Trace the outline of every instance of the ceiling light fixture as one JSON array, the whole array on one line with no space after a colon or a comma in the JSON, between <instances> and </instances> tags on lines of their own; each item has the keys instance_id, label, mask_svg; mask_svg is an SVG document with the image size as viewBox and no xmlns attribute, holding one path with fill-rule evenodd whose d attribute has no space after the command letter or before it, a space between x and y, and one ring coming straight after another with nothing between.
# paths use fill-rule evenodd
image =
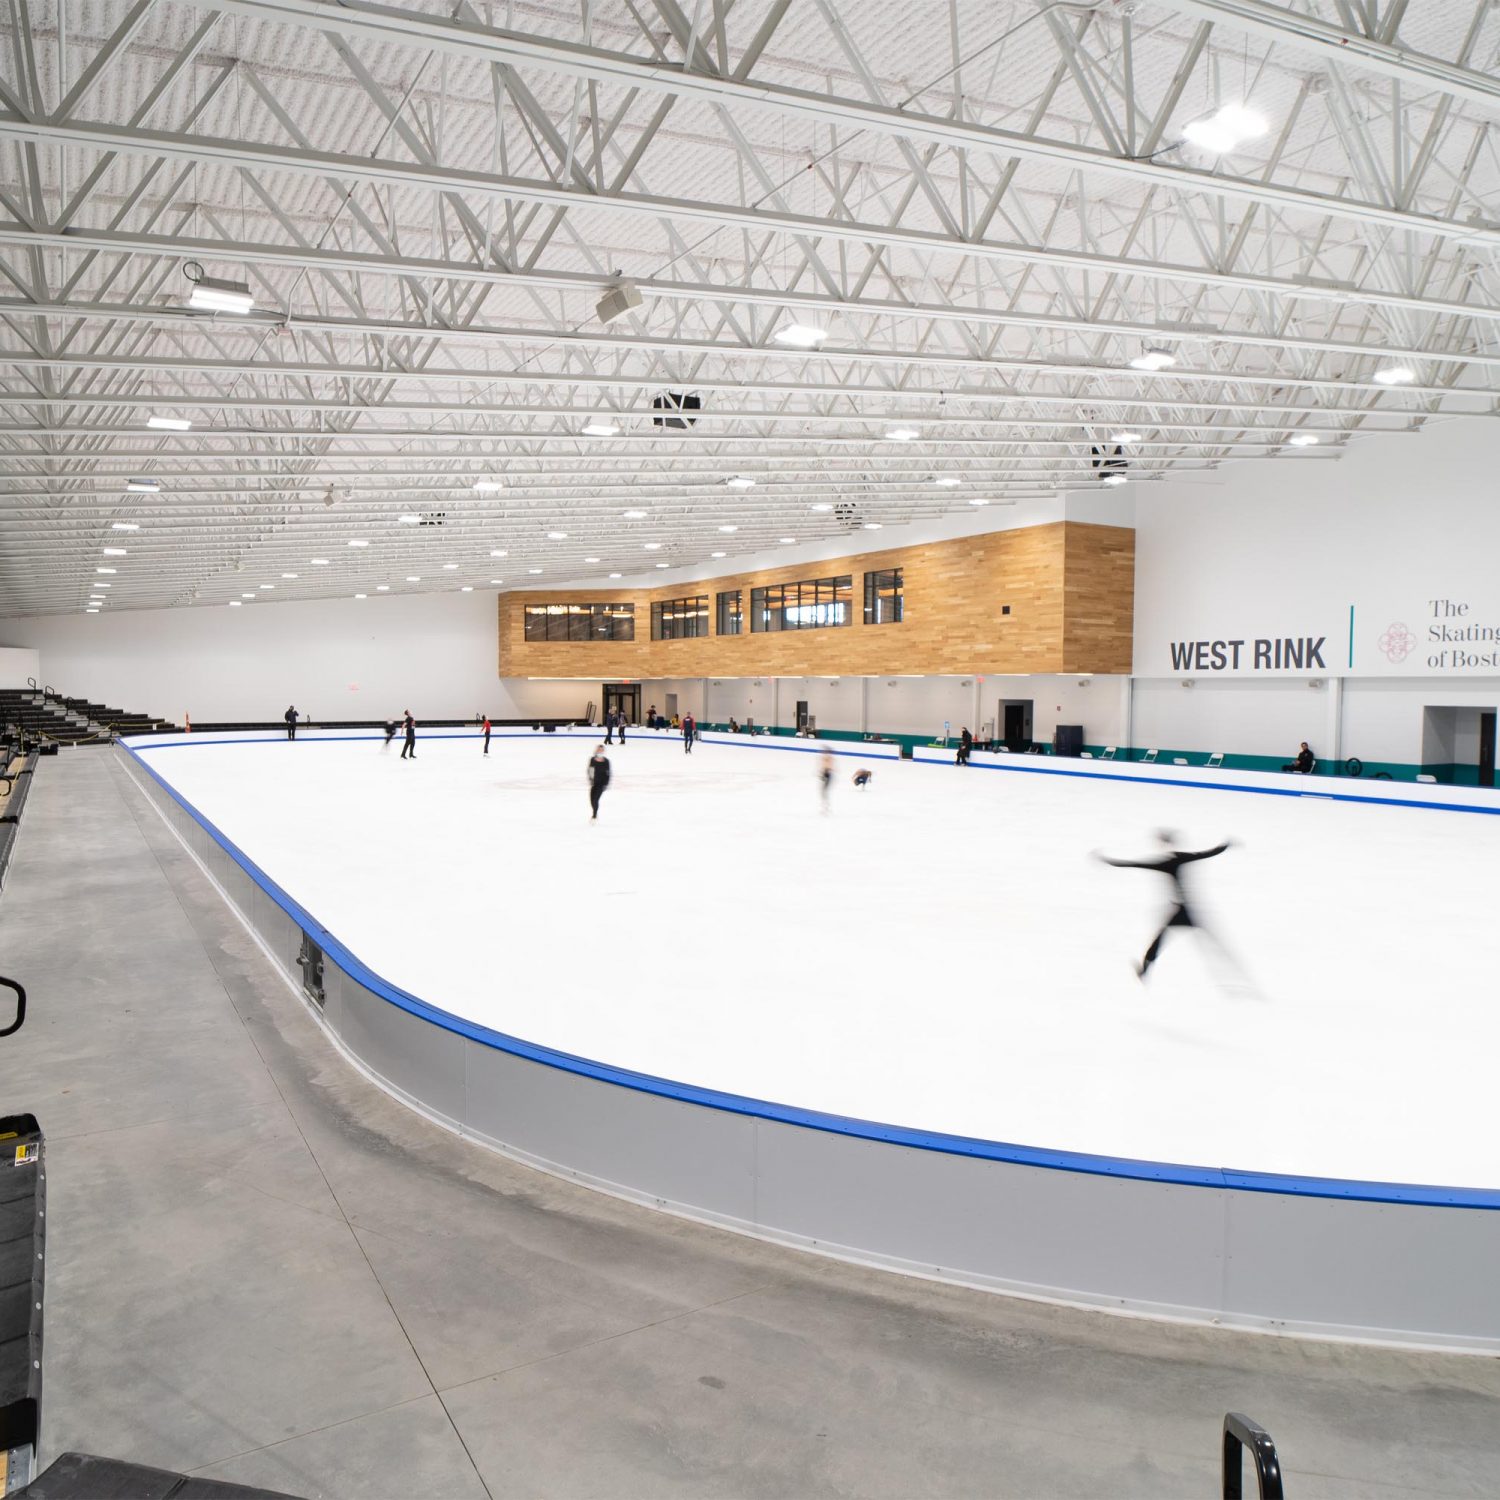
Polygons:
<instances>
[{"instance_id":1,"label":"ceiling light fixture","mask_svg":"<svg viewBox=\"0 0 1500 1500\"><path fill-rule=\"evenodd\" d=\"M618 572L613 572L608 575L612 579L620 579L623 575Z\"/></svg>"},{"instance_id":2,"label":"ceiling light fixture","mask_svg":"<svg viewBox=\"0 0 1500 1500\"><path fill-rule=\"evenodd\" d=\"M949 475L933 476L932 482L935 486L947 488L956 487L962 482L959 478Z\"/></svg>"},{"instance_id":3,"label":"ceiling light fixture","mask_svg":"<svg viewBox=\"0 0 1500 1500\"><path fill-rule=\"evenodd\" d=\"M1221 155L1233 151L1244 141L1263 135L1266 130L1266 122L1263 116L1239 102L1226 103L1210 116L1191 122L1184 127L1183 136L1187 142L1212 154Z\"/></svg>"},{"instance_id":4,"label":"ceiling light fixture","mask_svg":"<svg viewBox=\"0 0 1500 1500\"><path fill-rule=\"evenodd\" d=\"M740 490L746 490L755 486L756 481L753 477L736 475L728 478L723 482L729 488Z\"/></svg>"},{"instance_id":5,"label":"ceiling light fixture","mask_svg":"<svg viewBox=\"0 0 1500 1500\"><path fill-rule=\"evenodd\" d=\"M1415 380L1415 372L1407 366L1392 366L1375 371L1372 378L1376 382L1387 386L1410 383Z\"/></svg>"},{"instance_id":6,"label":"ceiling light fixture","mask_svg":"<svg viewBox=\"0 0 1500 1500\"><path fill-rule=\"evenodd\" d=\"M552 531L547 534L549 540L558 541L568 539L569 534L561 531Z\"/></svg>"},{"instance_id":7,"label":"ceiling light fixture","mask_svg":"<svg viewBox=\"0 0 1500 1500\"><path fill-rule=\"evenodd\" d=\"M538 575L542 574L544 570L541 568L532 568L527 570L530 575Z\"/></svg>"},{"instance_id":8,"label":"ceiling light fixture","mask_svg":"<svg viewBox=\"0 0 1500 1500\"><path fill-rule=\"evenodd\" d=\"M1120 444L1137 442L1141 440L1141 434L1130 431L1124 431L1113 434L1108 441L1113 443Z\"/></svg>"},{"instance_id":9,"label":"ceiling light fixture","mask_svg":"<svg viewBox=\"0 0 1500 1500\"><path fill-rule=\"evenodd\" d=\"M887 430L884 435L886 440L902 442L913 441L920 437L920 430L909 427L896 427Z\"/></svg>"},{"instance_id":10,"label":"ceiling light fixture","mask_svg":"<svg viewBox=\"0 0 1500 1500\"><path fill-rule=\"evenodd\" d=\"M633 509L622 512L622 517L626 519L636 520L645 518L647 514L644 510Z\"/></svg>"},{"instance_id":11,"label":"ceiling light fixture","mask_svg":"<svg viewBox=\"0 0 1500 1500\"><path fill-rule=\"evenodd\" d=\"M740 528L736 525L722 525L717 528L722 533L735 533Z\"/></svg>"},{"instance_id":12,"label":"ceiling light fixture","mask_svg":"<svg viewBox=\"0 0 1500 1500\"><path fill-rule=\"evenodd\" d=\"M659 569L664 569L669 568L670 564L663 562L658 562L655 566Z\"/></svg>"},{"instance_id":13,"label":"ceiling light fixture","mask_svg":"<svg viewBox=\"0 0 1500 1500\"><path fill-rule=\"evenodd\" d=\"M84 613L96 614L100 612L97 607L90 607L85 609Z\"/></svg>"},{"instance_id":14,"label":"ceiling light fixture","mask_svg":"<svg viewBox=\"0 0 1500 1500\"><path fill-rule=\"evenodd\" d=\"M356 600L362 600L367 598L367 594L363 593L358 593L353 596Z\"/></svg>"},{"instance_id":15,"label":"ceiling light fixture","mask_svg":"<svg viewBox=\"0 0 1500 1500\"><path fill-rule=\"evenodd\" d=\"M795 537L787 536L778 539L780 544L786 545L795 543L797 539Z\"/></svg>"},{"instance_id":16,"label":"ceiling light fixture","mask_svg":"<svg viewBox=\"0 0 1500 1500\"><path fill-rule=\"evenodd\" d=\"M111 524L111 530L125 532L134 532L140 530L139 523L117 521Z\"/></svg>"},{"instance_id":17,"label":"ceiling light fixture","mask_svg":"<svg viewBox=\"0 0 1500 1500\"><path fill-rule=\"evenodd\" d=\"M111 575L116 573L117 569L110 567L96 567L96 574L103 575Z\"/></svg>"},{"instance_id":18,"label":"ceiling light fixture","mask_svg":"<svg viewBox=\"0 0 1500 1500\"><path fill-rule=\"evenodd\" d=\"M184 268L193 283L188 305L191 309L247 315L253 308L254 298L247 283L211 277L204 274L201 267L194 262Z\"/></svg>"},{"instance_id":19,"label":"ceiling light fixture","mask_svg":"<svg viewBox=\"0 0 1500 1500\"><path fill-rule=\"evenodd\" d=\"M161 489L160 482L149 478L130 478L125 487L127 492L136 493L158 493Z\"/></svg>"},{"instance_id":20,"label":"ceiling light fixture","mask_svg":"<svg viewBox=\"0 0 1500 1500\"><path fill-rule=\"evenodd\" d=\"M503 483L497 480L489 479L480 479L473 482L472 489L478 493L497 493L504 489Z\"/></svg>"},{"instance_id":21,"label":"ceiling light fixture","mask_svg":"<svg viewBox=\"0 0 1500 1500\"><path fill-rule=\"evenodd\" d=\"M230 600L228 603L230 607L242 607L242 600Z\"/></svg>"},{"instance_id":22,"label":"ceiling light fixture","mask_svg":"<svg viewBox=\"0 0 1500 1500\"><path fill-rule=\"evenodd\" d=\"M585 435L596 437L611 437L619 434L620 429L616 425L601 421L587 423L582 430Z\"/></svg>"},{"instance_id":23,"label":"ceiling light fixture","mask_svg":"<svg viewBox=\"0 0 1500 1500\"><path fill-rule=\"evenodd\" d=\"M817 503L810 506L810 510L814 512L830 512L833 508L832 504L824 503Z\"/></svg>"},{"instance_id":24,"label":"ceiling light fixture","mask_svg":"<svg viewBox=\"0 0 1500 1500\"><path fill-rule=\"evenodd\" d=\"M711 558L716 559L722 559L726 557L727 553L720 551L711 552Z\"/></svg>"},{"instance_id":25,"label":"ceiling light fixture","mask_svg":"<svg viewBox=\"0 0 1500 1500\"><path fill-rule=\"evenodd\" d=\"M584 560L586 564L597 564L602 560L598 557L586 557Z\"/></svg>"},{"instance_id":26,"label":"ceiling light fixture","mask_svg":"<svg viewBox=\"0 0 1500 1500\"><path fill-rule=\"evenodd\" d=\"M378 585L376 587L377 591L389 591L390 586L386 585Z\"/></svg>"},{"instance_id":27,"label":"ceiling light fixture","mask_svg":"<svg viewBox=\"0 0 1500 1500\"><path fill-rule=\"evenodd\" d=\"M329 559L323 558L312 558L309 565L318 566L326 566L330 565Z\"/></svg>"},{"instance_id":28,"label":"ceiling light fixture","mask_svg":"<svg viewBox=\"0 0 1500 1500\"><path fill-rule=\"evenodd\" d=\"M273 590L276 586L272 584L263 584L259 586L259 590Z\"/></svg>"},{"instance_id":29,"label":"ceiling light fixture","mask_svg":"<svg viewBox=\"0 0 1500 1500\"><path fill-rule=\"evenodd\" d=\"M421 525L421 517L414 514L404 514L397 518L398 524L407 525Z\"/></svg>"},{"instance_id":30,"label":"ceiling light fixture","mask_svg":"<svg viewBox=\"0 0 1500 1500\"><path fill-rule=\"evenodd\" d=\"M462 586L460 592L473 592L473 586Z\"/></svg>"},{"instance_id":31,"label":"ceiling light fixture","mask_svg":"<svg viewBox=\"0 0 1500 1500\"><path fill-rule=\"evenodd\" d=\"M1143 353L1129 361L1130 367L1139 371L1156 372L1167 369L1176 363L1176 357L1168 350L1159 346L1150 346Z\"/></svg>"},{"instance_id":32,"label":"ceiling light fixture","mask_svg":"<svg viewBox=\"0 0 1500 1500\"><path fill-rule=\"evenodd\" d=\"M973 506L986 506L990 503L987 498L977 497L972 497L968 503Z\"/></svg>"},{"instance_id":33,"label":"ceiling light fixture","mask_svg":"<svg viewBox=\"0 0 1500 1500\"><path fill-rule=\"evenodd\" d=\"M827 330L815 325L792 323L784 326L773 334L773 340L788 347L803 349L813 349L827 337Z\"/></svg>"},{"instance_id":34,"label":"ceiling light fixture","mask_svg":"<svg viewBox=\"0 0 1500 1500\"><path fill-rule=\"evenodd\" d=\"M651 542L643 544L643 549L651 551L661 550L663 544L659 542Z\"/></svg>"},{"instance_id":35,"label":"ceiling light fixture","mask_svg":"<svg viewBox=\"0 0 1500 1500\"><path fill-rule=\"evenodd\" d=\"M102 554L106 556L114 556L119 557L127 555L127 549L119 547L103 547Z\"/></svg>"},{"instance_id":36,"label":"ceiling light fixture","mask_svg":"<svg viewBox=\"0 0 1500 1500\"><path fill-rule=\"evenodd\" d=\"M190 430L193 424L191 419L154 415L149 417L146 425L152 429L166 431L182 432Z\"/></svg>"},{"instance_id":37,"label":"ceiling light fixture","mask_svg":"<svg viewBox=\"0 0 1500 1500\"><path fill-rule=\"evenodd\" d=\"M408 575L404 581L415 583L422 581L419 575Z\"/></svg>"},{"instance_id":38,"label":"ceiling light fixture","mask_svg":"<svg viewBox=\"0 0 1500 1500\"><path fill-rule=\"evenodd\" d=\"M1127 483L1128 481L1126 476L1118 474L1106 474L1101 477L1101 484L1106 486L1115 487Z\"/></svg>"},{"instance_id":39,"label":"ceiling light fixture","mask_svg":"<svg viewBox=\"0 0 1500 1500\"><path fill-rule=\"evenodd\" d=\"M348 547L359 548L363 548L369 545L368 541L364 539L352 539L347 542Z\"/></svg>"},{"instance_id":40,"label":"ceiling light fixture","mask_svg":"<svg viewBox=\"0 0 1500 1500\"><path fill-rule=\"evenodd\" d=\"M444 570L457 570L460 565L456 563L448 563L443 565Z\"/></svg>"},{"instance_id":41,"label":"ceiling light fixture","mask_svg":"<svg viewBox=\"0 0 1500 1500\"><path fill-rule=\"evenodd\" d=\"M863 524L863 529L872 530L882 529L884 523L874 522L868 522Z\"/></svg>"},{"instance_id":42,"label":"ceiling light fixture","mask_svg":"<svg viewBox=\"0 0 1500 1500\"><path fill-rule=\"evenodd\" d=\"M248 592L246 593L242 593L241 598L244 599L253 599L256 595L252 592Z\"/></svg>"},{"instance_id":43,"label":"ceiling light fixture","mask_svg":"<svg viewBox=\"0 0 1500 1500\"><path fill-rule=\"evenodd\" d=\"M1294 447L1307 447L1317 445L1320 441L1316 434L1309 432L1297 432L1288 437L1287 444Z\"/></svg>"},{"instance_id":44,"label":"ceiling light fixture","mask_svg":"<svg viewBox=\"0 0 1500 1500\"><path fill-rule=\"evenodd\" d=\"M293 580L297 579L299 575L295 573L284 572L281 577L286 580Z\"/></svg>"}]
</instances>

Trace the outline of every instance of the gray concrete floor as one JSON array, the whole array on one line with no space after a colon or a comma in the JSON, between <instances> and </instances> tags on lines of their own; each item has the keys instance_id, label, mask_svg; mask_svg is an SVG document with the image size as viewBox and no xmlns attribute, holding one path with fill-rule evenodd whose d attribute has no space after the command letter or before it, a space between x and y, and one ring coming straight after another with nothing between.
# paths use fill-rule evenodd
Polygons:
<instances>
[{"instance_id":1,"label":"gray concrete floor","mask_svg":"<svg viewBox=\"0 0 1500 1500\"><path fill-rule=\"evenodd\" d=\"M529 1170L453 1138L379 1093L342 1060L107 751L77 750L41 765L0 910L0 970L27 983L34 1007L24 1032L0 1045L0 1101L38 1113L49 1136L49 1234L44 1427L48 1455L71 1447L315 1497L648 1496L1215 1496L1221 1414L1239 1408L1268 1425L1281 1447L1291 1497L1493 1495L1500 1491L1500 1361L1384 1351L1160 1325L1012 1300L835 1264L635 1208Z\"/></svg>"}]
</instances>

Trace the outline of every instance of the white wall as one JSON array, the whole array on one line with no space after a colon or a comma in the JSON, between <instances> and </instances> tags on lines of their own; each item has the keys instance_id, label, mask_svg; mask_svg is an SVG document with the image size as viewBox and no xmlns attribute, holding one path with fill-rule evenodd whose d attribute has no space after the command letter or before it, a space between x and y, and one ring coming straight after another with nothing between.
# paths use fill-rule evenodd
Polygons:
<instances>
[{"instance_id":1,"label":"white wall","mask_svg":"<svg viewBox=\"0 0 1500 1500\"><path fill-rule=\"evenodd\" d=\"M1494 502L1500 457L1500 419L1478 417L1433 422L1421 431L1359 437L1337 460L1309 454L1229 467L1219 473L1143 487L1136 500L1137 549L1134 672L1143 677L1282 676L1494 677L1500 668L1500 509ZM1305 635L1326 641L1322 667L1256 669L1252 641ZM1171 643L1243 640L1240 667L1174 664ZM1477 638L1444 639L1444 630ZM1454 614L1435 602L1452 600Z\"/></svg>"},{"instance_id":2,"label":"white wall","mask_svg":"<svg viewBox=\"0 0 1500 1500\"><path fill-rule=\"evenodd\" d=\"M1326 759L1337 754L1331 718L1338 691L1326 678L1319 689L1308 688L1308 677L1262 681L1216 681L1197 676L1193 688L1184 688L1180 679L1136 679L1134 686L1134 742L1138 747L1275 756L1289 763L1305 739L1318 757Z\"/></svg>"},{"instance_id":3,"label":"white wall","mask_svg":"<svg viewBox=\"0 0 1500 1500\"><path fill-rule=\"evenodd\" d=\"M46 685L41 673L39 653L33 649L12 648L0 647L0 689L25 689L28 685L28 679L33 679L40 685Z\"/></svg>"},{"instance_id":4,"label":"white wall","mask_svg":"<svg viewBox=\"0 0 1500 1500\"><path fill-rule=\"evenodd\" d=\"M497 676L498 624L494 593L453 594L322 601L26 618L0 622L0 642L33 650L40 658L38 677L62 693L181 722L184 713L199 721L278 718L290 702L317 719L378 718L410 707L419 718L464 717L484 710L497 717L572 715L598 694L599 683L502 681Z\"/></svg>"}]
</instances>

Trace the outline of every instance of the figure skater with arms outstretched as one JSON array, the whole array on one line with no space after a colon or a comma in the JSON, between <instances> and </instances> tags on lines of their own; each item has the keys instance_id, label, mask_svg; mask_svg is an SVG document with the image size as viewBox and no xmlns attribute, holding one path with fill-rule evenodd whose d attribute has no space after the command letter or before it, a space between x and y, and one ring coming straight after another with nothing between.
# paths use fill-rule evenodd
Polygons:
<instances>
[{"instance_id":1,"label":"figure skater with arms outstretched","mask_svg":"<svg viewBox=\"0 0 1500 1500\"><path fill-rule=\"evenodd\" d=\"M1180 872L1183 866L1220 855L1232 845L1229 839L1214 847L1199 851L1185 851L1174 847L1177 836L1169 830L1161 830L1157 835L1163 850L1156 858L1138 860L1116 859L1101 855L1096 856L1115 868L1144 869L1165 875L1172 883L1173 906L1163 926L1153 939L1135 970L1142 981L1157 957L1165 937L1172 928L1198 929L1223 951L1222 945L1197 917L1189 904Z\"/></svg>"}]
</instances>

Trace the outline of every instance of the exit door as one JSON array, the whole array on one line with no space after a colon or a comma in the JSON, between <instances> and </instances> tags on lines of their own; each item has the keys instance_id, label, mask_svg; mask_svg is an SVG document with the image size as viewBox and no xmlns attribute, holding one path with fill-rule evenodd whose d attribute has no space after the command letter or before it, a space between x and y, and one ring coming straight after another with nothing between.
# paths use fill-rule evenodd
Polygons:
<instances>
[{"instance_id":1,"label":"exit door","mask_svg":"<svg viewBox=\"0 0 1500 1500\"><path fill-rule=\"evenodd\" d=\"M1478 763L1478 785L1493 788L1495 783L1496 733L1497 714L1493 711L1485 711L1480 714L1479 756Z\"/></svg>"},{"instance_id":2,"label":"exit door","mask_svg":"<svg viewBox=\"0 0 1500 1500\"><path fill-rule=\"evenodd\" d=\"M614 711L623 712L627 723L633 725L640 723L640 684L613 684L605 683L602 688L604 710L606 715Z\"/></svg>"},{"instance_id":3,"label":"exit door","mask_svg":"<svg viewBox=\"0 0 1500 1500\"><path fill-rule=\"evenodd\" d=\"M1006 746L1012 750L1029 748L1032 738L1032 720L1033 700L1000 700L1001 738Z\"/></svg>"},{"instance_id":4,"label":"exit door","mask_svg":"<svg viewBox=\"0 0 1500 1500\"><path fill-rule=\"evenodd\" d=\"M809 704L808 700L797 700L795 707L795 726L798 733L802 733L807 727Z\"/></svg>"}]
</instances>

